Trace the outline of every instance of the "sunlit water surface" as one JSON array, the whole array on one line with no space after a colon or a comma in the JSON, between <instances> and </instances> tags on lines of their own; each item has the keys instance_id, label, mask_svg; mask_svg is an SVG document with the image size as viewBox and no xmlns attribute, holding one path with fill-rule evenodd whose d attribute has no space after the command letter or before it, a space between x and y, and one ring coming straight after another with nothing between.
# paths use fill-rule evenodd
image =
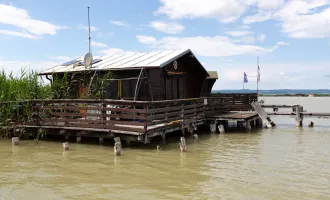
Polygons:
<instances>
[{"instance_id":1,"label":"sunlit water surface","mask_svg":"<svg viewBox=\"0 0 330 200\"><path fill-rule=\"evenodd\" d=\"M0 140L0 199L118 199L216 199L330 199L330 119L312 119L315 124L314 128L308 128L306 119L303 128L296 128L294 118L284 117L272 117L278 126L274 129L265 129L258 132L246 133L229 133L217 135L212 135L208 133L200 134L198 142L187 138L187 153L181 153L177 142L171 142L166 145L162 145L162 150L157 152L156 147L148 147L134 146L124 148L121 157L115 157L113 153L113 147L108 145L101 146L92 144L71 144L70 151L63 152L61 142L37 142L29 140L21 141L20 145L12 147L10 140ZM330 98L295 98L291 97L281 98L268 97L264 98L266 104L302 104L307 111L322 112L330 111L329 104Z\"/></svg>"}]
</instances>

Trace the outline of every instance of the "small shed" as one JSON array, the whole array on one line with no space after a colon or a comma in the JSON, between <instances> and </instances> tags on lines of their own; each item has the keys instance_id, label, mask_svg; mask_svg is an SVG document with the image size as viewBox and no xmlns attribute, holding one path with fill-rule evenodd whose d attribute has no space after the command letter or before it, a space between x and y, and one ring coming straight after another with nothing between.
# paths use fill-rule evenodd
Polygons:
<instances>
[{"instance_id":1,"label":"small shed","mask_svg":"<svg viewBox=\"0 0 330 200\"><path fill-rule=\"evenodd\" d=\"M206 97L206 96L210 96L212 92L212 89L215 83L218 78L218 74L217 71L208 71L209 77L207 77L204 83L203 88L201 94L201 96Z\"/></svg>"},{"instance_id":2,"label":"small shed","mask_svg":"<svg viewBox=\"0 0 330 200\"><path fill-rule=\"evenodd\" d=\"M56 76L61 76L66 73L70 75L82 73L87 71L92 72L97 72L100 76L110 70L113 75L110 83L105 90L105 98L110 99L141 100L167 100L191 98L200 97L204 83L209 74L204 68L190 49L183 50L163 51L143 53L135 53L131 52L120 55L104 56L95 57L91 66L86 70L83 64L83 57L70 61L41 72L39 75L47 75L50 80ZM77 99L80 94L77 94Z\"/></svg>"}]
</instances>

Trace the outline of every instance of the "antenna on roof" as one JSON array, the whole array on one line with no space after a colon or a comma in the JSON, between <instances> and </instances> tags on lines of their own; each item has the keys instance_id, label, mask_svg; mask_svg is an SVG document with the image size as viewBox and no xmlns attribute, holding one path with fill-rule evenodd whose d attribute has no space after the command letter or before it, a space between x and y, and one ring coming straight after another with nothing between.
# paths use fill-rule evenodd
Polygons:
<instances>
[{"instance_id":1,"label":"antenna on roof","mask_svg":"<svg viewBox=\"0 0 330 200\"><path fill-rule=\"evenodd\" d=\"M89 38L89 53L91 53L91 40L90 25L90 16L89 11L90 7L88 7L88 24Z\"/></svg>"},{"instance_id":2,"label":"antenna on roof","mask_svg":"<svg viewBox=\"0 0 330 200\"><path fill-rule=\"evenodd\" d=\"M89 8L91 7L88 7L88 24L89 28L88 26L89 36L89 52L85 55L84 60L84 64L86 70L89 66L91 66L93 58L92 56L91 49L91 40L90 27L90 23Z\"/></svg>"}]
</instances>

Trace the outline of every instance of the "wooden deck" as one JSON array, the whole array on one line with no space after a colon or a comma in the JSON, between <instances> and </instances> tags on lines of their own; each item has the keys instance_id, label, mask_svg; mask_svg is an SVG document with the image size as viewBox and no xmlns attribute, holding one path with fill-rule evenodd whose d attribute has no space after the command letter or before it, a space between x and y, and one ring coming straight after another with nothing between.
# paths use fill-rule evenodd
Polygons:
<instances>
[{"instance_id":1,"label":"wooden deck","mask_svg":"<svg viewBox=\"0 0 330 200\"><path fill-rule=\"evenodd\" d=\"M210 119L221 120L232 120L243 121L256 119L258 118L258 114L255 112L231 112L227 113L224 113L219 115L215 115L211 117L207 117L207 119L212 120Z\"/></svg>"},{"instance_id":2,"label":"wooden deck","mask_svg":"<svg viewBox=\"0 0 330 200\"><path fill-rule=\"evenodd\" d=\"M225 94L202 98L182 99L177 100L155 101L144 101L112 100L108 99L100 100L83 99L35 100L27 102L23 102L23 106L28 107L31 112L31 116L20 117L13 122L17 128L44 129L51 130L53 134L76 134L73 132L85 133L89 132L97 136L100 134L110 137L125 136L131 136L130 140L143 141L146 143L155 136L162 135L178 130L190 129L195 126L205 124L208 118L222 118L249 119L258 116L254 113L227 113L232 110L251 111L251 102L256 100L256 94L239 95L236 100L236 95ZM136 139L131 138L136 137Z\"/></svg>"}]
</instances>

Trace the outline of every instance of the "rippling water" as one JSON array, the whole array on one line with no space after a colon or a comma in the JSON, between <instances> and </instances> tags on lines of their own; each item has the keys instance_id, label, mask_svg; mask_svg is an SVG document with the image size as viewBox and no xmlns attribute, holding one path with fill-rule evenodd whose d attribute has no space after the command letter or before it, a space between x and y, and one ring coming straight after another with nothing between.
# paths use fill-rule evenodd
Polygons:
<instances>
[{"instance_id":1,"label":"rippling water","mask_svg":"<svg viewBox=\"0 0 330 200\"><path fill-rule=\"evenodd\" d=\"M71 144L69 152L63 152L61 142L45 142L21 141L20 146L12 146L10 140L0 140L0 199L138 199L249 199L253 200L262 199L330 199L330 119L313 119L316 125L313 129L305 127L296 129L294 119L287 117L277 117L272 119L279 125L274 129L266 129L250 133L228 133L219 135L201 134L197 142L187 138L187 153L181 153L177 142L172 142L162 146L162 150L157 152L155 147L145 147L137 146L123 149L122 157L114 157L112 146L102 146L86 144ZM309 112L313 106L303 105Z\"/></svg>"}]
</instances>

